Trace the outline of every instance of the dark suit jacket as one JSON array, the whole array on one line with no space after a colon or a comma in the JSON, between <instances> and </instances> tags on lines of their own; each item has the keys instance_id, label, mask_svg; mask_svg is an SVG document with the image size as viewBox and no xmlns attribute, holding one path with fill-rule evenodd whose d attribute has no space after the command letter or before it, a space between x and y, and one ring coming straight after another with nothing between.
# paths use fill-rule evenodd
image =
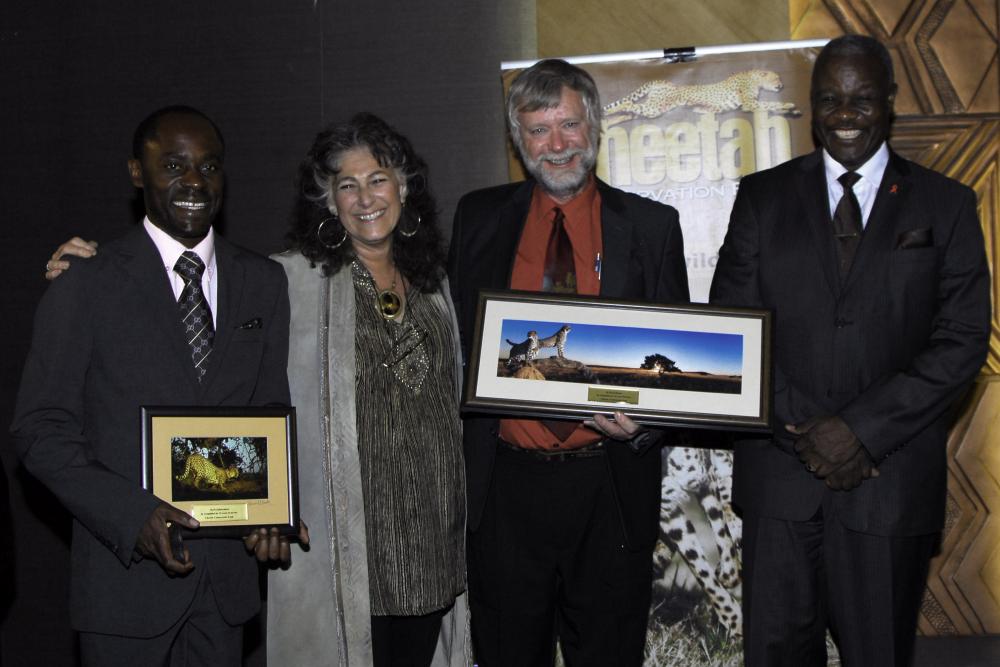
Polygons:
<instances>
[{"instance_id":1,"label":"dark suit jacket","mask_svg":"<svg viewBox=\"0 0 1000 667\"><path fill-rule=\"evenodd\" d=\"M660 303L687 303L689 296L683 244L677 212L672 208L614 188L599 181L603 249L601 295ZM476 312L479 289L508 289L519 241L533 193L533 180L471 192L463 197L457 206L449 256L449 276L461 332L463 356L467 360ZM657 537L660 476L659 446L637 454L623 444L609 447L607 457L628 544L634 548L651 545ZM466 418L464 436L470 530L477 530L491 481L499 424L497 418Z\"/></svg>"},{"instance_id":2,"label":"dark suit jacket","mask_svg":"<svg viewBox=\"0 0 1000 667\"><path fill-rule=\"evenodd\" d=\"M736 505L776 518L803 520L813 515L826 494L847 528L879 535L911 535L931 533L942 527L946 478L945 448L950 408L982 366L987 349L990 323L989 276L973 191L963 185L892 154L853 265L843 285L840 281L821 150L742 180L713 281L712 302L774 309L775 439L740 442L736 448L734 487ZM870 454L881 473L850 492L829 492L796 459L784 425L823 415L841 415Z\"/></svg>"},{"instance_id":3,"label":"dark suit jacket","mask_svg":"<svg viewBox=\"0 0 1000 667\"><path fill-rule=\"evenodd\" d=\"M203 383L197 381L175 301L158 250L142 227L117 240L103 245L95 259L75 260L72 269L49 287L37 310L31 348L26 363L12 429L24 466L54 492L73 515L71 621L77 630L141 637L159 635L178 619L192 600L199 579L208 574L222 614L230 624L243 623L259 609L256 562L246 554L240 540L201 539L187 541L196 569L187 577L169 578L155 560L133 561L133 549L141 526L158 501L140 487L141 405L194 406L288 404L289 398L286 372L289 310L285 275L279 265L215 237L219 277L216 337ZM258 317L262 327L241 330L240 325Z\"/></svg>"}]
</instances>

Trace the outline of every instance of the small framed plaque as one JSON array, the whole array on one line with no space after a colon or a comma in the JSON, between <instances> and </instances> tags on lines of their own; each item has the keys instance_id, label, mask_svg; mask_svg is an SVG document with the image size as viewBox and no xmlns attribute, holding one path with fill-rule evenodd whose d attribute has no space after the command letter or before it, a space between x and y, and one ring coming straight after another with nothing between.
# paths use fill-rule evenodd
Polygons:
<instances>
[{"instance_id":1,"label":"small framed plaque","mask_svg":"<svg viewBox=\"0 0 1000 667\"><path fill-rule=\"evenodd\" d=\"M481 291L462 405L463 412L483 412L548 419L561 418L576 420L620 410L639 423L657 425L669 424L732 430L768 430L771 425L771 312L763 310L724 308L698 304L671 306L575 295L508 291Z\"/></svg>"},{"instance_id":2,"label":"small framed plaque","mask_svg":"<svg viewBox=\"0 0 1000 667\"><path fill-rule=\"evenodd\" d=\"M299 529L295 423L295 410L291 407L207 407L143 406L142 411L143 487L161 499L196 518L202 526L196 531L185 531L185 538L232 536L244 536L257 527L277 527L283 535L296 535Z\"/></svg>"}]
</instances>

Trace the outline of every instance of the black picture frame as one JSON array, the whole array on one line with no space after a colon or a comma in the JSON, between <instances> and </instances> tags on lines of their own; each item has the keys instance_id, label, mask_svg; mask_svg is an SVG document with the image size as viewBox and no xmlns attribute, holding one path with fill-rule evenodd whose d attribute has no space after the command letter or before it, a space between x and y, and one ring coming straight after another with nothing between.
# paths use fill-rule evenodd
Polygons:
<instances>
[{"instance_id":1,"label":"black picture frame","mask_svg":"<svg viewBox=\"0 0 1000 667\"><path fill-rule=\"evenodd\" d=\"M578 420L619 410L639 423L733 430L766 431L772 429L771 378L772 313L766 310L722 307L698 304L675 306L589 296L485 289L480 294L461 407L464 413L489 413L520 417ZM530 342L533 333L539 344L556 340L566 326L562 358L558 347L537 347L533 360L526 359L527 351L538 344Z\"/></svg>"},{"instance_id":2,"label":"black picture frame","mask_svg":"<svg viewBox=\"0 0 1000 667\"><path fill-rule=\"evenodd\" d=\"M282 535L297 535L299 531L299 511L295 407L275 406L233 407L143 406L141 410L142 432L142 483L144 489L199 520L200 529L184 532L185 539L204 537L242 537L258 527L276 527Z\"/></svg>"}]
</instances>

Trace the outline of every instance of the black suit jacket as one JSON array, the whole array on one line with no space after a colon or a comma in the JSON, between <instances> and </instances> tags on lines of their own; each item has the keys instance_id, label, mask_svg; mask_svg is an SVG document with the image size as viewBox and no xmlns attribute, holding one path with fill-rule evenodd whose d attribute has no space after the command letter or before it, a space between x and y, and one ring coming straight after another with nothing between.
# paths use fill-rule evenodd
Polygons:
<instances>
[{"instance_id":1,"label":"black suit jacket","mask_svg":"<svg viewBox=\"0 0 1000 667\"><path fill-rule=\"evenodd\" d=\"M601 295L660 303L687 303L689 296L683 243L677 212L672 208L614 188L598 181L601 204L602 243L603 247ZM480 289L508 289L515 256L535 185L532 180L472 192L464 196L457 206L449 256L449 279L459 320L463 357L467 359ZM651 447L640 455L617 443L608 448L608 461L628 545L633 548L647 547L657 538L660 474L659 447ZM466 418L464 436L470 530L477 530L490 485L497 444L498 420L492 417Z\"/></svg>"},{"instance_id":2,"label":"black suit jacket","mask_svg":"<svg viewBox=\"0 0 1000 667\"><path fill-rule=\"evenodd\" d=\"M817 152L742 179L713 281L711 298L714 303L774 309L775 439L738 442L736 449L734 483L735 504L767 516L795 520L809 519L826 496L847 528L880 535L911 535L931 533L942 527L946 479L945 448L950 408L978 372L987 351L990 322L989 275L973 191L959 183L892 154L853 265L842 285L839 278L822 154ZM873 458L881 474L849 492L829 492L795 457L784 425L823 415L841 415Z\"/></svg>"},{"instance_id":3,"label":"black suit jacket","mask_svg":"<svg viewBox=\"0 0 1000 667\"><path fill-rule=\"evenodd\" d=\"M198 383L175 301L157 249L142 227L117 240L103 245L95 259L75 260L71 270L49 287L39 306L12 429L24 466L56 494L73 515L71 616L77 630L141 637L159 635L178 619L192 600L199 578L209 575L220 610L229 623L244 623L259 607L256 562L246 554L240 540L201 539L187 541L196 569L186 577L169 578L155 560L133 561L133 549L141 526L158 501L140 487L141 405L186 405L197 406L287 404L289 400L286 371L289 310L285 275L279 265L215 237L219 281L216 335L204 382ZM258 317L262 327L241 330L240 325Z\"/></svg>"}]
</instances>

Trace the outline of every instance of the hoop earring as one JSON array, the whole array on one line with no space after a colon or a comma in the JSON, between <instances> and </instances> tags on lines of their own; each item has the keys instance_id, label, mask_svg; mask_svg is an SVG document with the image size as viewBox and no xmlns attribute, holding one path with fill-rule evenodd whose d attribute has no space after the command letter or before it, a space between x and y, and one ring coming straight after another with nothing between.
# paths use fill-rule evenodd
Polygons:
<instances>
[{"instance_id":1,"label":"hoop earring","mask_svg":"<svg viewBox=\"0 0 1000 667\"><path fill-rule=\"evenodd\" d=\"M403 230L401 225L397 227L398 231L403 237L410 238L416 235L419 229L422 219L421 215L417 212L416 218L416 222L412 230L408 232Z\"/></svg>"},{"instance_id":2,"label":"hoop earring","mask_svg":"<svg viewBox=\"0 0 1000 667\"><path fill-rule=\"evenodd\" d=\"M336 250L346 242L348 238L348 234L342 225L341 229L343 236L339 241L334 244L331 244L323 238L322 231L326 223L333 221L339 224L340 222L339 218L335 214L334 216L324 219L317 228L316 237L320 244L330 250Z\"/></svg>"}]
</instances>

